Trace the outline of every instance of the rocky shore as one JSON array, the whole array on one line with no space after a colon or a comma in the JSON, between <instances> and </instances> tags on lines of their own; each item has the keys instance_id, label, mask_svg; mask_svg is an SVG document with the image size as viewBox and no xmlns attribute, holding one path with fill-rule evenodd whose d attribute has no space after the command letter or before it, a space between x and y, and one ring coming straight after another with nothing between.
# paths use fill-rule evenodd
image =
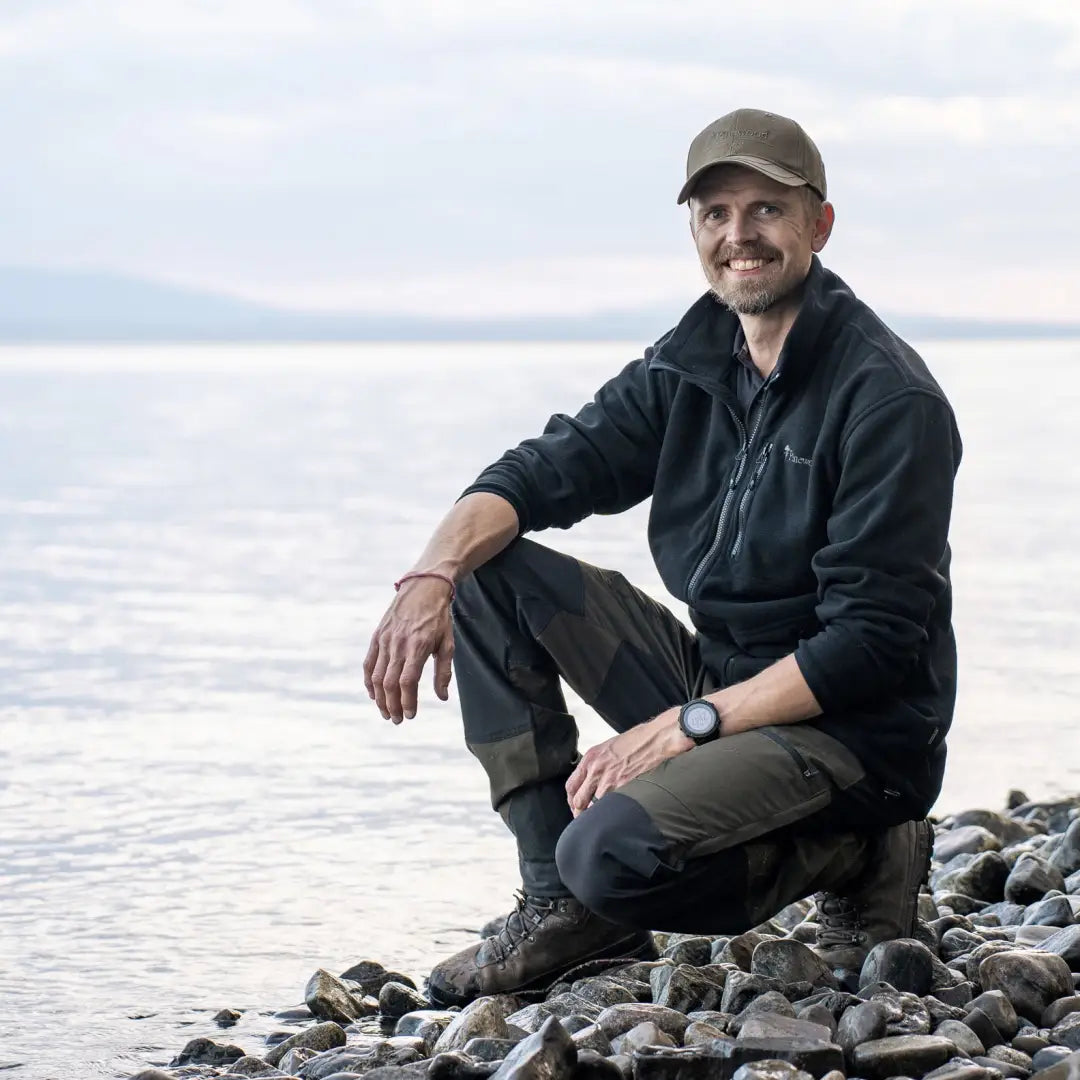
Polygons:
<instances>
[{"instance_id":1,"label":"rocky shore","mask_svg":"<svg viewBox=\"0 0 1080 1080\"><path fill-rule=\"evenodd\" d=\"M659 961L630 963L561 984L529 1000L509 995L479 999L460 1011L432 1009L411 979L374 961L362 961L338 976L319 969L305 987L305 1005L275 1014L281 1028L255 1051L235 1046L220 1036L189 1041L167 1069L142 1070L133 1080L177 1080L192 1077L290 1077L307 1080L597 1080L820 1080L912 1078L934 1080L1080 1080L1080 797L1035 803L1014 791L1004 812L970 810L938 821L929 890L920 897L918 937L881 944L872 951L859 974L831 972L809 948L815 929L813 901L794 903L764 925L734 937L656 933ZM227 1010L214 1019L223 1030L239 1018Z\"/></svg>"}]
</instances>

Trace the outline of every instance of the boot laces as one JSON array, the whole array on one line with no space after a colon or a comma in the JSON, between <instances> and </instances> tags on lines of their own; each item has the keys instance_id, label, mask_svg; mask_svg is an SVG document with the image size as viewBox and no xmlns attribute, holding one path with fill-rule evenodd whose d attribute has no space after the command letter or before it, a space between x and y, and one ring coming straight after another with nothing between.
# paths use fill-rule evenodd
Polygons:
<instances>
[{"instance_id":1,"label":"boot laces","mask_svg":"<svg viewBox=\"0 0 1080 1080\"><path fill-rule=\"evenodd\" d=\"M533 932L555 908L557 900L532 897L518 890L515 894L515 908L507 917L501 929L490 940L493 951L498 961L506 960Z\"/></svg>"},{"instance_id":2,"label":"boot laces","mask_svg":"<svg viewBox=\"0 0 1080 1080\"><path fill-rule=\"evenodd\" d=\"M815 901L818 913L819 927L817 934L817 944L824 946L861 945L865 939L858 908L849 898L833 893L824 892L815 894Z\"/></svg>"}]
</instances>

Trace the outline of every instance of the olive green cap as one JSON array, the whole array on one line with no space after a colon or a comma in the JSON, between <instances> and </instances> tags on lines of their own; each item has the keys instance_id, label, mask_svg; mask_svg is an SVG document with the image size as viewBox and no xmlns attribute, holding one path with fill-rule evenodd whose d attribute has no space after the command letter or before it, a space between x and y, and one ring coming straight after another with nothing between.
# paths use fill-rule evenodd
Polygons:
<instances>
[{"instance_id":1,"label":"olive green cap","mask_svg":"<svg viewBox=\"0 0 1080 1080\"><path fill-rule=\"evenodd\" d=\"M754 109L738 109L713 122L697 135L691 144L687 161L687 177L678 197L678 205L686 202L703 173L718 164L738 164L757 171L781 183L793 186L809 186L823 199L827 198L825 170L818 148L798 123L779 115Z\"/></svg>"}]
</instances>

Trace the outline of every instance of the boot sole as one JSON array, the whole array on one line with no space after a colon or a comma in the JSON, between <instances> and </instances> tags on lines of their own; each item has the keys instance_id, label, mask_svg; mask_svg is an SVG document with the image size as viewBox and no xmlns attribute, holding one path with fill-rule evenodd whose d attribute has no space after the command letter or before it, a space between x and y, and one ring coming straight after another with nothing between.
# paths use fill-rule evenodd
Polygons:
<instances>
[{"instance_id":1,"label":"boot sole","mask_svg":"<svg viewBox=\"0 0 1080 1080\"><path fill-rule=\"evenodd\" d=\"M540 976L524 984L499 990L493 993L527 996L541 996L568 974L600 964L600 970L622 963L630 963L645 959L655 959L658 955L651 934L647 934L645 939L634 949L627 951L627 946L633 942L633 937L627 938L608 947L578 958L571 964ZM436 1007L464 1006L477 998L443 992L429 983L426 987L426 996ZM581 977L591 972L582 970Z\"/></svg>"}]
</instances>

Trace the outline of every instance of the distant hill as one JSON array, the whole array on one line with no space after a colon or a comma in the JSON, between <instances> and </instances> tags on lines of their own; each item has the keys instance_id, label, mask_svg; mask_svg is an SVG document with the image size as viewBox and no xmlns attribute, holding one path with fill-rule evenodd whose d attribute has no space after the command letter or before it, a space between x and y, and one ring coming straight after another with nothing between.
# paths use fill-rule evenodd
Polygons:
<instances>
[{"instance_id":1,"label":"distant hill","mask_svg":"<svg viewBox=\"0 0 1080 1080\"><path fill-rule=\"evenodd\" d=\"M621 340L652 341L679 318L679 310L605 312L584 316L558 316L480 320L428 319L408 316L320 315L268 307L208 292L106 273L0 266L0 341L14 342L275 340L284 341L354 340L371 341ZM1080 323L1020 322L927 316L895 316L885 320L899 332L912 339L968 338L972 339L1080 337Z\"/></svg>"}]
</instances>

